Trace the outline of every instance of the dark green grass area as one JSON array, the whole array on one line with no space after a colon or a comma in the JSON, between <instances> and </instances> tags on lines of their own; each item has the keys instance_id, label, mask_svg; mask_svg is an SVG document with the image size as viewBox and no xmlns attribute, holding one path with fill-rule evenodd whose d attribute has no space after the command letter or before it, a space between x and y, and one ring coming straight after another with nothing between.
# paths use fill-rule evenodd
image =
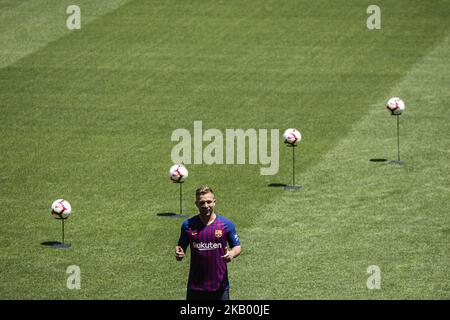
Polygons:
<instances>
[{"instance_id":1,"label":"dark green grass area","mask_svg":"<svg viewBox=\"0 0 450 320\"><path fill-rule=\"evenodd\" d=\"M193 191L201 184L210 184L218 194L218 210L235 222L245 251L230 267L232 297L241 299L364 298L386 299L417 298L449 298L448 267L448 191L448 147L448 103L449 5L444 0L429 4L419 1L381 1L382 29L370 31L366 27L368 2L354 1L263 1L131 1L56 40L45 34L40 35L50 43L0 69L0 149L0 194L1 222L0 297L7 299L180 299L184 298L189 262L176 263L173 252L182 220L159 217L157 213L178 211L178 186L168 181L167 172L171 164L172 132L179 127L193 131L194 120L202 120L204 129L251 128L284 129L297 126L305 137L297 151L297 180L305 185L305 190L291 193L268 187L269 183L290 183L291 152L280 143L280 169L276 176L261 176L259 165L188 165L190 177L184 185L184 210L191 216L195 214ZM402 119L402 143L406 166L398 167L369 163L371 157L395 158L395 123L382 106L390 95L402 95L408 108ZM60 225L50 217L49 205L60 196L71 201L74 215L66 222L66 237L72 248L60 251L41 246L42 241L60 240ZM383 275L382 290L367 290L367 266L379 264ZM68 265L81 266L82 290L68 290L66 284ZM12 10L10 0L0 3Z\"/></svg>"}]
</instances>

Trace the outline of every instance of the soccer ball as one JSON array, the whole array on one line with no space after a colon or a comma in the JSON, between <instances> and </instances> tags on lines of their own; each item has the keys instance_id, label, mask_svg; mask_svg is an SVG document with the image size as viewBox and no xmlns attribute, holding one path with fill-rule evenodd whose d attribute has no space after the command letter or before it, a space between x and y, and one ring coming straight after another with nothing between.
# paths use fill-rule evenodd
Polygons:
<instances>
[{"instance_id":1,"label":"soccer ball","mask_svg":"<svg viewBox=\"0 0 450 320\"><path fill-rule=\"evenodd\" d=\"M399 115L403 113L405 109L405 105L402 99L401 99L397 97L392 97L394 98L390 98L386 104L386 108L390 111L392 115Z\"/></svg>"},{"instance_id":2,"label":"soccer ball","mask_svg":"<svg viewBox=\"0 0 450 320\"><path fill-rule=\"evenodd\" d=\"M186 167L182 164L176 164L171 167L169 171L169 177L173 182L177 183L181 183L185 181L188 176L188 171Z\"/></svg>"},{"instance_id":3,"label":"soccer ball","mask_svg":"<svg viewBox=\"0 0 450 320\"><path fill-rule=\"evenodd\" d=\"M61 199L57 199L59 200L54 201L51 207L51 211L52 215L55 219L66 219L70 216L72 209L70 204L67 200Z\"/></svg>"},{"instance_id":4,"label":"soccer ball","mask_svg":"<svg viewBox=\"0 0 450 320\"><path fill-rule=\"evenodd\" d=\"M298 144L301 140L302 137L300 131L294 128L290 128L286 130L283 135L284 141L284 143L294 146Z\"/></svg>"}]
</instances>

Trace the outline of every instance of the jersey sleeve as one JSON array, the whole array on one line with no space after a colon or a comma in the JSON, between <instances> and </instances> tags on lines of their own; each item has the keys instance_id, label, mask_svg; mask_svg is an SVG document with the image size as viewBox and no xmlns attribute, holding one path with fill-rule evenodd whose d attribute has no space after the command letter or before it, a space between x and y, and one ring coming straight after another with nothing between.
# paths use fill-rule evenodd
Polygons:
<instances>
[{"instance_id":1,"label":"jersey sleeve","mask_svg":"<svg viewBox=\"0 0 450 320\"><path fill-rule=\"evenodd\" d=\"M230 248L232 248L240 245L240 241L236 231L235 226L231 221L228 221L226 225L227 229L227 241L230 246Z\"/></svg>"},{"instance_id":2,"label":"jersey sleeve","mask_svg":"<svg viewBox=\"0 0 450 320\"><path fill-rule=\"evenodd\" d=\"M180 238L179 236L178 245L182 247L185 252L186 250L186 249L189 244L189 239L187 235L186 231L188 228L188 224L187 220L185 221L184 221L181 227Z\"/></svg>"}]
</instances>

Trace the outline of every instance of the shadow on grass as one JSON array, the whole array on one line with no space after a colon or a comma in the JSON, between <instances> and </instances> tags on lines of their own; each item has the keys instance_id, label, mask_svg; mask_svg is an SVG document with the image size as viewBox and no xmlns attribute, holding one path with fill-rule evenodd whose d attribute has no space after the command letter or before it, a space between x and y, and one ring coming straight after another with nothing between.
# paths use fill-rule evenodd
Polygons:
<instances>
[{"instance_id":1,"label":"shadow on grass","mask_svg":"<svg viewBox=\"0 0 450 320\"><path fill-rule=\"evenodd\" d=\"M40 244L51 248L58 249L67 249L71 247L71 244L67 243L63 243L56 241L45 241Z\"/></svg>"},{"instance_id":2,"label":"shadow on grass","mask_svg":"<svg viewBox=\"0 0 450 320\"><path fill-rule=\"evenodd\" d=\"M188 215L174 213L172 212L168 212L166 213L157 213L157 216L160 216L170 218L188 218Z\"/></svg>"},{"instance_id":3,"label":"shadow on grass","mask_svg":"<svg viewBox=\"0 0 450 320\"><path fill-rule=\"evenodd\" d=\"M388 160L384 158L373 158L368 160L371 162L385 162Z\"/></svg>"},{"instance_id":4,"label":"shadow on grass","mask_svg":"<svg viewBox=\"0 0 450 320\"><path fill-rule=\"evenodd\" d=\"M287 185L288 184L278 183L271 183L267 186L272 187L286 187Z\"/></svg>"},{"instance_id":5,"label":"shadow on grass","mask_svg":"<svg viewBox=\"0 0 450 320\"><path fill-rule=\"evenodd\" d=\"M57 245L62 243L58 241L45 241L41 243L41 245L48 246L52 246Z\"/></svg>"}]
</instances>

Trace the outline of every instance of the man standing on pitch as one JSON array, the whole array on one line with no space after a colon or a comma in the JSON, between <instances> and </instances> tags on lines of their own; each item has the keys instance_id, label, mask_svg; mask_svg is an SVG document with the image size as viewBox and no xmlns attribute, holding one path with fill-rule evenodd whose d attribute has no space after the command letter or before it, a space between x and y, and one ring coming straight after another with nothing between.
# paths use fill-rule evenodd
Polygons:
<instances>
[{"instance_id":1,"label":"man standing on pitch","mask_svg":"<svg viewBox=\"0 0 450 320\"><path fill-rule=\"evenodd\" d=\"M176 250L176 258L179 262L185 257L185 253L188 245L190 245L191 253L191 260L187 293L187 300L229 300L229 286L226 262L230 262L241 253L241 249L240 242L233 223L229 220L214 211L216 200L213 190L206 186L196 189L196 205L199 211L199 214L183 222L181 229L181 233ZM227 242L231 249L227 250Z\"/></svg>"}]
</instances>

